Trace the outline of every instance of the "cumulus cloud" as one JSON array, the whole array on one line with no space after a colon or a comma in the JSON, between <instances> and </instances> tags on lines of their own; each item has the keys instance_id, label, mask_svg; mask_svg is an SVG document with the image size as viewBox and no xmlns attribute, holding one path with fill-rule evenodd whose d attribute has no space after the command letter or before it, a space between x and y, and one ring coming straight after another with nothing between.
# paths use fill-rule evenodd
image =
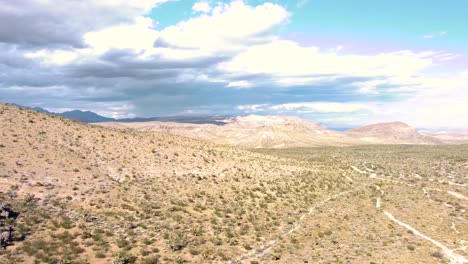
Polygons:
<instances>
[{"instance_id":1,"label":"cumulus cloud","mask_svg":"<svg viewBox=\"0 0 468 264\"><path fill-rule=\"evenodd\" d=\"M211 10L212 9L209 3L205 1L200 1L202 2L197 2L193 5L192 10L195 12L209 13Z\"/></svg>"},{"instance_id":2,"label":"cumulus cloud","mask_svg":"<svg viewBox=\"0 0 468 264\"><path fill-rule=\"evenodd\" d=\"M266 44L253 46L244 52L237 55L231 60L220 65L220 69L228 72L240 74L268 74L281 77L314 76L326 75L335 76L409 76L433 64L431 58L425 54L419 54L408 51L404 51L389 53L384 53L373 56L367 55L339 55L335 53L321 52L317 47L302 47L296 42L284 40L277 40Z\"/></svg>"},{"instance_id":3,"label":"cumulus cloud","mask_svg":"<svg viewBox=\"0 0 468 264\"><path fill-rule=\"evenodd\" d=\"M154 42L158 36L158 32L154 30L152 19L145 17L137 17L131 24L119 25L87 33L84 36L85 43L87 44L98 53L103 53L112 49L131 49L137 51L144 51L152 48Z\"/></svg>"},{"instance_id":4,"label":"cumulus cloud","mask_svg":"<svg viewBox=\"0 0 468 264\"><path fill-rule=\"evenodd\" d=\"M62 47L68 47L81 48L85 46L82 38L84 33L114 25L131 22L137 16L145 14L157 5L169 0L132 0L128 1L116 0L92 1L94 0L71 1L49 0L45 1L33 0L0 0L0 22L0 42L18 45L29 48Z\"/></svg>"},{"instance_id":5,"label":"cumulus cloud","mask_svg":"<svg viewBox=\"0 0 468 264\"><path fill-rule=\"evenodd\" d=\"M267 42L273 37L270 31L276 26L288 20L289 14L282 6L275 4L267 3L254 7L248 5L241 1L235 1L225 4L220 4L213 8L208 15L202 15L163 29L155 43L155 47L171 47L189 49L201 49L210 50L214 52L236 50L243 48L246 44Z\"/></svg>"},{"instance_id":6,"label":"cumulus cloud","mask_svg":"<svg viewBox=\"0 0 468 264\"><path fill-rule=\"evenodd\" d=\"M459 57L456 53L433 51L399 51L376 54L353 54L350 49L343 50L340 45L324 49L281 37L278 31L292 19L290 13L280 4L264 2L254 5L238 0L227 3L197 2L192 7L191 17L161 29L156 20L146 15L154 8L169 0L112 0L96 1L20 0L14 1L0 0L0 97L4 100L22 104L57 109L78 108L116 117L139 115L144 116L194 113L205 114L234 114L248 112L300 115L332 124L357 123L367 120L402 119L397 116L406 114L409 121L415 121L419 118L437 118L441 124L457 111L466 110L460 102L464 98L456 95L466 94L468 78L466 73L437 77L428 75L431 69ZM441 107L436 98L446 98L447 108L434 115L429 114L431 107ZM415 105L421 108L417 111L406 111Z\"/></svg>"}]
</instances>

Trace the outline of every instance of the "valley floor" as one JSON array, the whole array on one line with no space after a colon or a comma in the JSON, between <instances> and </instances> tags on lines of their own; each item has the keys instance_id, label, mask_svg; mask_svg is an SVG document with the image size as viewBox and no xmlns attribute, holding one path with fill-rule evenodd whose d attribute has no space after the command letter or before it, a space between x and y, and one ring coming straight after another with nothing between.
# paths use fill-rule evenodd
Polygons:
<instances>
[{"instance_id":1,"label":"valley floor","mask_svg":"<svg viewBox=\"0 0 468 264\"><path fill-rule=\"evenodd\" d=\"M352 183L352 187L346 192L333 196L318 205L325 208L309 218L299 218L303 223L288 234L292 242L287 261L297 262L299 256L309 263L321 262L356 263L449 263L468 263L468 215L466 211L468 203L467 192L468 146L402 146L367 146L344 148L299 149L281 150L259 150L264 153L306 161L313 166L326 166L332 163L339 167L338 171ZM257 252L264 252L261 247ZM328 236L322 230L328 231Z\"/></svg>"}]
</instances>

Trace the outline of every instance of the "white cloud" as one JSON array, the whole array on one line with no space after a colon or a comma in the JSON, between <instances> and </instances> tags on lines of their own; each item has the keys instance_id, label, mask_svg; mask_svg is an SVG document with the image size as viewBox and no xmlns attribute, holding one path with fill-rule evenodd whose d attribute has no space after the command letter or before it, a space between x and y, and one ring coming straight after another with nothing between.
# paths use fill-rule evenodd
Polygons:
<instances>
[{"instance_id":1,"label":"white cloud","mask_svg":"<svg viewBox=\"0 0 468 264\"><path fill-rule=\"evenodd\" d=\"M348 103L326 102L300 102L298 103L272 104L263 104L245 105L241 105L237 107L240 110L251 112L264 112L266 111L276 113L342 113L349 113L366 110L368 107L364 105L355 103Z\"/></svg>"},{"instance_id":2,"label":"white cloud","mask_svg":"<svg viewBox=\"0 0 468 264\"><path fill-rule=\"evenodd\" d=\"M344 113L336 116L330 116L318 119L317 121L324 122L330 125L337 126L358 126L373 123L397 121L402 121L419 128L439 128L443 127L450 128L468 128L468 120L465 113L468 113L468 80L463 81L459 80L439 79L426 80L428 83L413 96L397 101L382 102L376 101L358 103L366 111L360 111ZM433 85L432 89L429 85Z\"/></svg>"},{"instance_id":3,"label":"white cloud","mask_svg":"<svg viewBox=\"0 0 468 264\"><path fill-rule=\"evenodd\" d=\"M200 1L202 2L197 2L193 5L192 9L194 12L209 13L211 10L212 9L209 3L205 1Z\"/></svg>"},{"instance_id":4,"label":"white cloud","mask_svg":"<svg viewBox=\"0 0 468 264\"><path fill-rule=\"evenodd\" d=\"M272 110L289 111L294 111L298 110L303 112L326 113L346 113L359 111L367 109L363 105L352 103L348 103L326 102L310 102L308 103L289 103L285 104L275 105L271 107Z\"/></svg>"},{"instance_id":5,"label":"white cloud","mask_svg":"<svg viewBox=\"0 0 468 264\"><path fill-rule=\"evenodd\" d=\"M49 91L51 96L60 92L60 97L70 97L97 98L124 98L125 104L144 110L138 103L149 101L145 106L179 104L169 111L179 111L180 103L196 97L198 102L205 87L217 87L221 92L217 96L233 95L239 88L251 88L243 90L253 104L237 106L239 111L317 114L330 122L349 122L402 120L419 126L452 122L467 125L462 113L466 113L468 72L433 76L431 67L458 58L459 54L429 50L421 52L401 51L362 55L352 54L349 47L321 48L302 45L295 41L283 39L274 31L288 22L290 15L280 4L264 3L255 6L239 0L228 3L202 1L193 5L193 17L160 30L154 26L156 22L145 16L153 7L169 0L112 0L94 1L22 0L18 6L7 0L0 0L3 9L15 19L29 17L17 25L20 34L12 34L4 24L0 34L0 39L5 43L22 43L23 47L34 46L28 52L19 54L22 60L14 61L9 53L16 52L15 48L0 50L0 55L13 66L0 64L2 83L30 85L42 85L43 89L34 87L27 90L32 96L40 90L42 95ZM278 92L274 89L296 89L299 85L306 101L314 97L315 88L319 87L327 100L363 99L363 103L311 102L272 104L263 103L291 100L293 94ZM115 105L106 104L93 109L107 115L120 116L134 108L119 108ZM34 22L35 16L52 23L39 28ZM393 102L366 102L371 98L383 98L388 101L387 95L392 95ZM271 95L260 95L256 87L272 89ZM443 37L447 32L438 32L427 35L428 38ZM338 92L339 98L332 98L333 92L326 94L327 87ZM21 91L12 87L13 99ZM31 63L31 70L27 71L28 66L18 67L22 63ZM231 106L240 102L215 102ZM58 67L70 65L63 71ZM160 99L159 105L150 101ZM50 89L54 85L61 89ZM54 97L48 101L59 101ZM71 73L71 77L62 73ZM160 94L171 94L165 97Z\"/></svg>"},{"instance_id":6,"label":"white cloud","mask_svg":"<svg viewBox=\"0 0 468 264\"><path fill-rule=\"evenodd\" d=\"M272 28L288 20L289 14L284 8L279 5L267 3L254 7L247 5L242 1L234 1L227 4L220 4L213 8L208 15L204 15L190 19L164 29L156 43L163 47L166 46L190 49L206 49L214 51L238 50L250 43L263 42L271 40L272 36L268 33Z\"/></svg>"},{"instance_id":7,"label":"white cloud","mask_svg":"<svg viewBox=\"0 0 468 264\"><path fill-rule=\"evenodd\" d=\"M254 85L251 82L243 80L239 81L237 81L229 82L227 86L226 87L243 88L253 87L252 86Z\"/></svg>"},{"instance_id":8,"label":"white cloud","mask_svg":"<svg viewBox=\"0 0 468 264\"><path fill-rule=\"evenodd\" d=\"M344 48L344 46L343 45L339 45L335 47L331 49L330 48L330 52L335 53L337 53L343 50Z\"/></svg>"},{"instance_id":9,"label":"white cloud","mask_svg":"<svg viewBox=\"0 0 468 264\"><path fill-rule=\"evenodd\" d=\"M83 38L90 49L74 50L81 55L86 55L86 58L92 58L113 49L126 49L133 50L137 59L148 61L155 58L162 58L175 61L192 60L202 58L229 56L234 52L244 49L253 43L271 41L272 35L268 32L276 26L286 21L289 15L285 9L278 5L267 3L254 7L247 5L242 1L234 1L227 4L219 4L207 13L165 28L161 31L157 31L154 26L154 21L149 17L137 16L132 23L119 24L96 31L86 33ZM234 83L230 86L236 85L246 87L245 83ZM143 5L141 1L135 1L134 5L138 6ZM197 3L194 7L201 8ZM108 4L113 4L112 0Z\"/></svg>"},{"instance_id":10,"label":"white cloud","mask_svg":"<svg viewBox=\"0 0 468 264\"><path fill-rule=\"evenodd\" d=\"M154 30L152 19L145 17L137 17L132 25L118 25L94 32L90 32L84 35L85 42L93 48L96 52L101 53L105 52L111 49L130 49L138 51L152 50L154 41L158 38L158 32Z\"/></svg>"},{"instance_id":11,"label":"white cloud","mask_svg":"<svg viewBox=\"0 0 468 264\"><path fill-rule=\"evenodd\" d=\"M356 82L352 84L357 87L358 87L358 92L364 94L378 94L378 86L388 83L387 82L386 80L370 80L372 81Z\"/></svg>"},{"instance_id":12,"label":"white cloud","mask_svg":"<svg viewBox=\"0 0 468 264\"><path fill-rule=\"evenodd\" d=\"M251 112L255 112L264 111L268 106L268 104L255 104L253 105L241 105L237 106L237 110L238 109L242 111Z\"/></svg>"},{"instance_id":13,"label":"white cloud","mask_svg":"<svg viewBox=\"0 0 468 264\"><path fill-rule=\"evenodd\" d=\"M301 47L296 42L283 40L276 40L266 44L253 46L244 52L240 53L231 60L220 65L220 69L227 72L237 74L269 74L276 77L313 76L321 75L338 76L410 76L422 69L429 67L432 63L432 59L424 55L408 51L404 51L389 53L384 53L373 56L359 55L340 55L333 53L320 52L318 48L314 47Z\"/></svg>"},{"instance_id":14,"label":"white cloud","mask_svg":"<svg viewBox=\"0 0 468 264\"><path fill-rule=\"evenodd\" d=\"M116 7L120 7L125 6L128 8L133 8L140 9L142 13L146 13L150 11L156 5L170 1L171 0L101 0L97 1L91 0L85 0L85 2L88 2L98 6ZM45 0L45 2L50 2L49 0Z\"/></svg>"},{"instance_id":15,"label":"white cloud","mask_svg":"<svg viewBox=\"0 0 468 264\"><path fill-rule=\"evenodd\" d=\"M36 59L40 59L45 62L51 64L63 65L68 64L77 59L78 55L76 52L60 50L47 50L43 49L38 51L32 52L28 52L23 55L27 58Z\"/></svg>"},{"instance_id":16,"label":"white cloud","mask_svg":"<svg viewBox=\"0 0 468 264\"><path fill-rule=\"evenodd\" d=\"M6 0L0 0L0 15L3 23L0 23L0 42L19 44L23 47L35 49L39 48L50 48L51 46L63 48L83 48L82 35L91 31L98 31L108 27L126 24L132 21L137 17L145 15L153 8L170 0L102 0L98 1L92 0L67 1L59 0L20 0L16 1Z\"/></svg>"},{"instance_id":17,"label":"white cloud","mask_svg":"<svg viewBox=\"0 0 468 264\"><path fill-rule=\"evenodd\" d=\"M439 32L436 32L424 35L423 38L427 39L431 39L439 37L443 37L447 35L447 32L443 31Z\"/></svg>"}]
</instances>

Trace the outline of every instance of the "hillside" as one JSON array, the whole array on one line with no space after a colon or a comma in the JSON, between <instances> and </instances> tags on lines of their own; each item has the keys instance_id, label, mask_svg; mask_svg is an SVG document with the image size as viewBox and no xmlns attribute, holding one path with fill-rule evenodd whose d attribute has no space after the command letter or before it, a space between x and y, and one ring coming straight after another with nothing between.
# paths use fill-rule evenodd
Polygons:
<instances>
[{"instance_id":1,"label":"hillside","mask_svg":"<svg viewBox=\"0 0 468 264\"><path fill-rule=\"evenodd\" d=\"M313 169L306 169L291 161L165 134L112 129L77 122L53 115L2 104L0 108L0 130L1 138L0 151L1 199L21 214L15 226L15 248L19 245L20 254L26 263L31 263L35 258L47 262L64 258L76 263L81 259L87 259L94 263L109 263L119 252L126 251L142 260L146 256L165 258L167 262L174 262L178 259L188 259L199 263L203 260L227 260L246 251L246 245L252 246L269 237L286 224L292 212L307 204L308 200L291 204L286 201L295 201L304 195L300 189L312 185L331 184L329 188L337 191L347 185L336 174L325 177L312 177ZM278 209L272 227L271 209L268 203ZM272 188L284 192L280 197L271 196ZM316 192L314 200L327 194ZM292 183L297 189L285 192Z\"/></svg>"},{"instance_id":2,"label":"hillside","mask_svg":"<svg viewBox=\"0 0 468 264\"><path fill-rule=\"evenodd\" d=\"M303 149L247 151L157 132L126 130L91 125L0 103L0 228L4 249L0 249L0 263L261 263L379 263L464 263L468 254L466 241L468 226L466 221L468 157L464 146L401 146ZM246 123L264 123L255 118L242 121L234 120L228 125L242 126Z\"/></svg>"},{"instance_id":3,"label":"hillside","mask_svg":"<svg viewBox=\"0 0 468 264\"><path fill-rule=\"evenodd\" d=\"M366 142L355 139L344 134L326 129L316 124L296 117L246 115L222 120L226 125L197 124L175 123L150 122L130 123L121 123L115 122L98 124L106 127L129 128L141 131L155 131L173 134L220 144L230 145L245 148L280 148L303 147L330 146L344 146L356 144L362 144Z\"/></svg>"},{"instance_id":4,"label":"hillside","mask_svg":"<svg viewBox=\"0 0 468 264\"><path fill-rule=\"evenodd\" d=\"M374 143L387 144L439 144L443 142L435 138L418 133L416 129L402 122L391 122L389 123L382 123L374 124L362 127L355 128L345 131L347 135L366 141Z\"/></svg>"}]
</instances>

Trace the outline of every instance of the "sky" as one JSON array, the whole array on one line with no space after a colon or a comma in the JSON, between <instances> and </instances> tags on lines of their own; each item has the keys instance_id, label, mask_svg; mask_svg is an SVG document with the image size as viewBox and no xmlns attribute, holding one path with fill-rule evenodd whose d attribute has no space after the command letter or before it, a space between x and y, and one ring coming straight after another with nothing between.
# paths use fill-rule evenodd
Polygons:
<instances>
[{"instance_id":1,"label":"sky","mask_svg":"<svg viewBox=\"0 0 468 264\"><path fill-rule=\"evenodd\" d=\"M0 0L0 101L7 102L59 112L76 109L92 111L113 118L182 115L237 115L246 114L298 116L329 127L352 127L381 122L402 121L418 128L468 128L468 15L468 2L463 0L434 1L314 0L283 1L237 0L232 1L188 0L92 0L71 1L49 0Z\"/></svg>"}]
</instances>

